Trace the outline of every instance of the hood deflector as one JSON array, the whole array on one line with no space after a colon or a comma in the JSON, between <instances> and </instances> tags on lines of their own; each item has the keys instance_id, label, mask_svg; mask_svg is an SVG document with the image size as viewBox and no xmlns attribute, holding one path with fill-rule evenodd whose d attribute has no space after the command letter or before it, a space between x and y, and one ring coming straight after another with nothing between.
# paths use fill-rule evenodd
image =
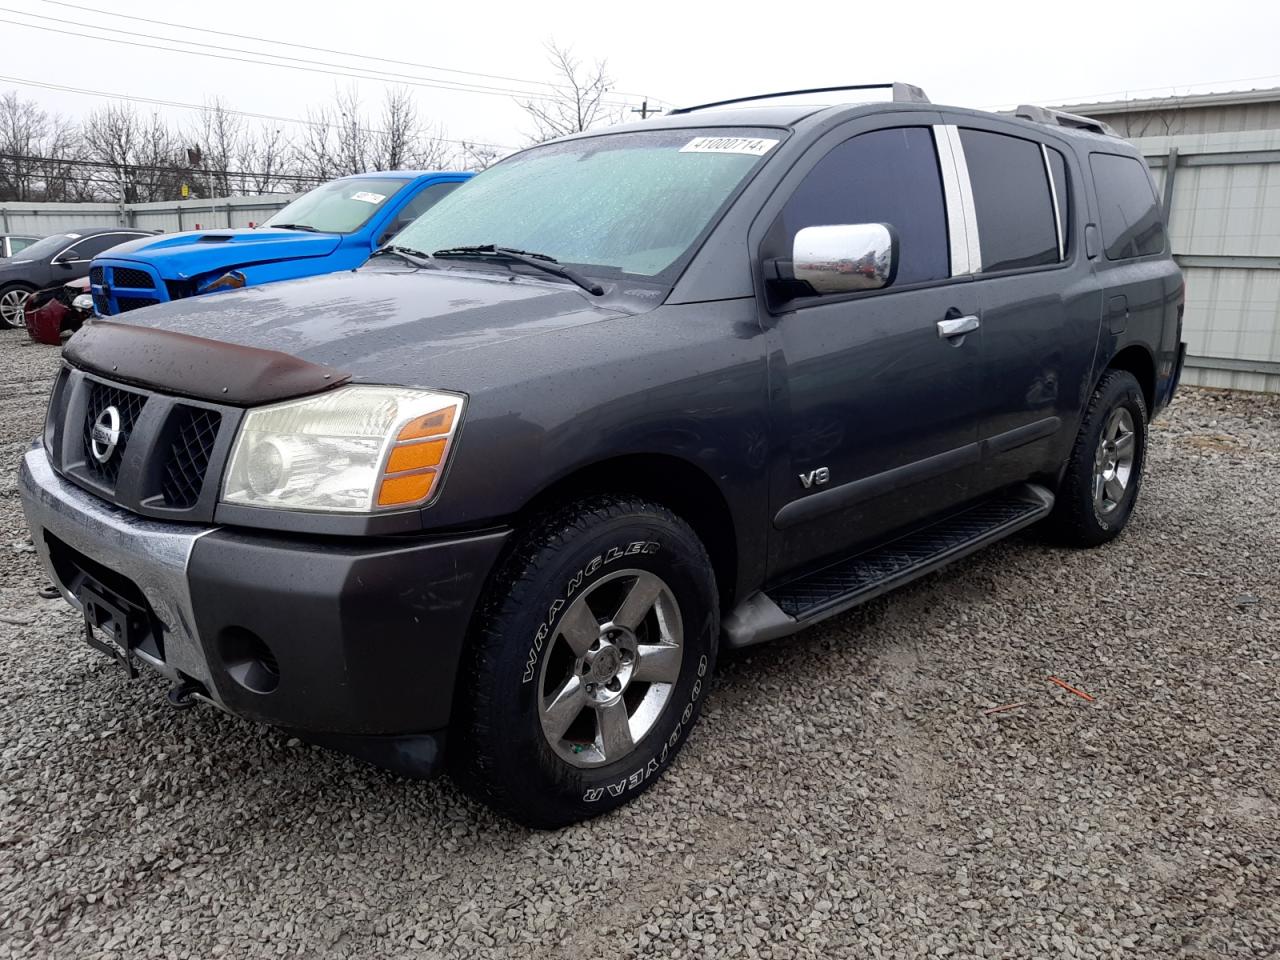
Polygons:
<instances>
[{"instance_id":1,"label":"hood deflector","mask_svg":"<svg viewBox=\"0 0 1280 960\"><path fill-rule=\"evenodd\" d=\"M97 319L88 321L65 345L62 356L74 366L106 378L205 401L242 406L254 406L321 392L349 381L352 375L278 351L243 346L159 329Z\"/></svg>"}]
</instances>

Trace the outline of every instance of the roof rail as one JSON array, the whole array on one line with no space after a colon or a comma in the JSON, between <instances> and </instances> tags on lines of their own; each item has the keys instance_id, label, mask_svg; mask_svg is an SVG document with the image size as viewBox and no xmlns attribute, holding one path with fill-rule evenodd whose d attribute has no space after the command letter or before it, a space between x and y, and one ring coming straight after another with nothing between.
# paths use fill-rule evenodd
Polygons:
<instances>
[{"instance_id":1,"label":"roof rail","mask_svg":"<svg viewBox=\"0 0 1280 960\"><path fill-rule=\"evenodd\" d=\"M668 115L684 114L700 110L754 101L774 99L791 96L843 91L882 89L893 90L893 102L922 103L926 104L931 102L920 87L900 82L850 85L793 90L742 97L678 108L669 111Z\"/></svg>"},{"instance_id":2,"label":"roof rail","mask_svg":"<svg viewBox=\"0 0 1280 960\"><path fill-rule=\"evenodd\" d=\"M1112 137L1119 136L1113 128L1104 122L1087 117L1030 104L1023 104L1016 107L1015 116L1035 122L1084 130Z\"/></svg>"}]
</instances>

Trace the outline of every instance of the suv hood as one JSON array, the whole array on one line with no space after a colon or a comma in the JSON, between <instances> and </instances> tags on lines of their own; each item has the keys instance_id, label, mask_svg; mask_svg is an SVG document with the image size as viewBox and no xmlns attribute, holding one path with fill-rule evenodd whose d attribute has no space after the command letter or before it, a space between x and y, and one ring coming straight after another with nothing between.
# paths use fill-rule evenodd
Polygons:
<instances>
[{"instance_id":1,"label":"suv hood","mask_svg":"<svg viewBox=\"0 0 1280 960\"><path fill-rule=\"evenodd\" d=\"M300 280L246 288L209 297L180 300L130 312L127 325L161 330L262 350L276 351L350 376L355 381L466 390L484 380L491 380L499 367L510 369L513 355L519 352L520 363L537 364L535 349L524 345L535 337L637 312L635 304L611 298L607 304L564 282L459 270L416 270L382 266ZM192 371L166 364L164 351L156 350L145 371L133 375L139 383L178 394L187 392ZM92 349L70 350L79 365L111 368L104 358L95 358ZM497 350L505 351L500 365L491 363ZM540 348L563 350L567 342L557 337L558 346Z\"/></svg>"},{"instance_id":2,"label":"suv hood","mask_svg":"<svg viewBox=\"0 0 1280 960\"><path fill-rule=\"evenodd\" d=\"M273 261L322 257L331 254L341 242L340 235L284 229L260 228L256 229L197 231L137 239L112 248L103 255L103 259L139 261L153 266L164 280L188 280L211 272Z\"/></svg>"}]
</instances>

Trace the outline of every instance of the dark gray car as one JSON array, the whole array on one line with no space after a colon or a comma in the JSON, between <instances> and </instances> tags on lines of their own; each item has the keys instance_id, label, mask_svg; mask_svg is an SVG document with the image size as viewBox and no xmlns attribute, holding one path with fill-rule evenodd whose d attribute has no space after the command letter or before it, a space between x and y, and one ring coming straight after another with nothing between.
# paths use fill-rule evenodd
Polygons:
<instances>
[{"instance_id":1,"label":"dark gray car","mask_svg":"<svg viewBox=\"0 0 1280 960\"><path fill-rule=\"evenodd\" d=\"M203 700L415 775L431 775L447 761L475 795L522 822L548 827L600 813L637 795L664 771L694 725L720 648L784 637L1038 521L1069 545L1100 545L1120 533L1137 501L1150 417L1171 400L1181 366L1182 276L1171 258L1151 179L1137 151L1093 121L1027 108L1017 118L929 104L916 89L895 84L892 104L706 108L536 146L499 163L442 200L360 270L153 307L124 324L93 320L68 343L43 440L26 455L19 482L34 541L59 589L85 613L87 638L132 669L139 662L171 678L175 705Z\"/></svg>"},{"instance_id":2,"label":"dark gray car","mask_svg":"<svg viewBox=\"0 0 1280 960\"><path fill-rule=\"evenodd\" d=\"M59 232L20 247L14 255L0 260L0 324L21 329L24 325L23 309L26 299L37 290L65 283L88 275L93 257L121 243L150 235L155 232L121 227L80 229Z\"/></svg>"}]
</instances>

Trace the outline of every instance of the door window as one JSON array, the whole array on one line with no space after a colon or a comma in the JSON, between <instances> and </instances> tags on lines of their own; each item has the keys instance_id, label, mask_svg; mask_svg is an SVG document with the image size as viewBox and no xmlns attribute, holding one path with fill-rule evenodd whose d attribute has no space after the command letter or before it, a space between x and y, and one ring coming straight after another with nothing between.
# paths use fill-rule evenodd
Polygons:
<instances>
[{"instance_id":1,"label":"door window","mask_svg":"<svg viewBox=\"0 0 1280 960\"><path fill-rule=\"evenodd\" d=\"M399 211L391 225L384 231L380 242L385 242L409 225L441 199L459 186L459 182L445 182L430 185L421 191Z\"/></svg>"},{"instance_id":2,"label":"door window","mask_svg":"<svg viewBox=\"0 0 1280 960\"><path fill-rule=\"evenodd\" d=\"M142 235L135 234L111 233L88 237L75 244L62 254L63 258L69 260L89 260L110 248Z\"/></svg>"},{"instance_id":3,"label":"door window","mask_svg":"<svg viewBox=\"0 0 1280 960\"><path fill-rule=\"evenodd\" d=\"M1165 246L1164 224L1152 183L1144 166L1137 158L1119 155L1092 153L1090 159L1099 205L1100 223L1107 259L1122 260L1163 252Z\"/></svg>"},{"instance_id":4,"label":"door window","mask_svg":"<svg viewBox=\"0 0 1280 960\"><path fill-rule=\"evenodd\" d=\"M936 150L929 127L906 127L867 132L836 146L817 163L798 186L771 227L765 243L766 256L790 258L796 232L810 226L870 223L886 223L895 229L899 240L899 260L894 287L948 278L950 271L946 212Z\"/></svg>"},{"instance_id":5,"label":"door window","mask_svg":"<svg viewBox=\"0 0 1280 960\"><path fill-rule=\"evenodd\" d=\"M959 133L969 177L975 208L983 273L1055 264L1059 259L1057 226L1044 154L1039 143L1012 136L962 128Z\"/></svg>"}]
</instances>

